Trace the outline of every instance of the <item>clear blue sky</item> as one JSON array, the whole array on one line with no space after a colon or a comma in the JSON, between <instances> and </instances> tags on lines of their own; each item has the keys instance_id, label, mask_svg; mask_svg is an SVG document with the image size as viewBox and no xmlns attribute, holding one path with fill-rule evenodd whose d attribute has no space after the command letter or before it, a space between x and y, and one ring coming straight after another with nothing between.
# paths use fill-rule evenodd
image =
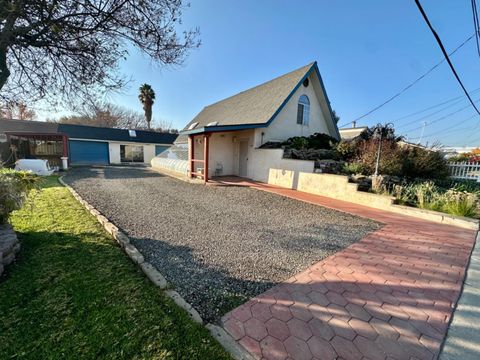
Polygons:
<instances>
[{"instance_id":1,"label":"clear blue sky","mask_svg":"<svg viewBox=\"0 0 480 360\"><path fill-rule=\"evenodd\" d=\"M158 96L154 106L154 117L171 122L176 128L181 128L206 105L317 60L333 108L341 118L340 125L349 122L387 99L429 69L443 57L432 35L426 26L413 0L318 1L254 0L191 0L191 7L184 11L183 27L200 27L202 46L190 53L183 66L174 68L160 68L135 51L121 67L121 71L133 80L130 87L110 101L140 111L137 93L140 84L146 82L152 85ZM468 108L442 120L438 119L467 105L466 98L458 103L449 103L450 107L422 120L418 118L441 109L441 107L395 122L400 133L410 130L407 135L414 139L420 137L421 129L411 130L422 126L423 121L427 121L423 142L438 140L447 145L480 145L480 115L460 124L473 115L475 110ZM403 95L373 114L358 122L358 126L390 121L464 94L445 63ZM422 4L449 52L474 33L470 0L423 0ZM480 60L473 39L451 58L467 89L472 90L480 87ZM474 99L480 99L480 90L474 94Z\"/></svg>"}]
</instances>

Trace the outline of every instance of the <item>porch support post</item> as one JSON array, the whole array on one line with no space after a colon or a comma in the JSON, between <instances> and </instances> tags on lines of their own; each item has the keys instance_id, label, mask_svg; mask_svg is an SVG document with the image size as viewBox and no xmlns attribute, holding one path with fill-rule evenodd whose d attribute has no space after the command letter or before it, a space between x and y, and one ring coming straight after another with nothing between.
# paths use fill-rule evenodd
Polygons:
<instances>
[{"instance_id":1,"label":"porch support post","mask_svg":"<svg viewBox=\"0 0 480 360\"><path fill-rule=\"evenodd\" d=\"M194 160L193 162L194 156L194 136L192 135L188 135L188 150L189 170L189 177L192 178L194 177Z\"/></svg>"},{"instance_id":2,"label":"porch support post","mask_svg":"<svg viewBox=\"0 0 480 360\"><path fill-rule=\"evenodd\" d=\"M209 159L209 140L210 134L206 133L204 135L204 183L207 183L208 181L208 177Z\"/></svg>"},{"instance_id":3,"label":"porch support post","mask_svg":"<svg viewBox=\"0 0 480 360\"><path fill-rule=\"evenodd\" d=\"M62 136L63 150L63 157L68 157L68 139L66 135L64 135Z\"/></svg>"}]
</instances>

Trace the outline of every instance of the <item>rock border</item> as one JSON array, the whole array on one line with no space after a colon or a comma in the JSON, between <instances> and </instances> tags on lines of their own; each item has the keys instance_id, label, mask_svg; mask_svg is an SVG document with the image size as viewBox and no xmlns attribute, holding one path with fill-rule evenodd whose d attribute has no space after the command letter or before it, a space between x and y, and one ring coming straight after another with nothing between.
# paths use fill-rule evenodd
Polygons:
<instances>
[{"instance_id":1,"label":"rock border","mask_svg":"<svg viewBox=\"0 0 480 360\"><path fill-rule=\"evenodd\" d=\"M145 261L144 257L138 249L130 242L130 238L124 233L99 211L82 198L74 189L63 180L65 174L58 179L61 185L68 189L74 198L90 212L104 228L117 242L122 249L133 262L138 265L147 278L156 286L162 290L166 296L170 298L180 307L185 310L191 319L195 322L204 325L212 335L235 360L253 360L253 357L240 346L236 342L224 329L211 323L205 324L197 310L190 304L177 292L168 288L168 283L164 276L151 264Z\"/></svg>"},{"instance_id":2,"label":"rock border","mask_svg":"<svg viewBox=\"0 0 480 360\"><path fill-rule=\"evenodd\" d=\"M5 267L9 265L14 262L16 254L20 251L21 246L16 233L13 228L9 223L0 225L0 276L4 273Z\"/></svg>"}]
</instances>

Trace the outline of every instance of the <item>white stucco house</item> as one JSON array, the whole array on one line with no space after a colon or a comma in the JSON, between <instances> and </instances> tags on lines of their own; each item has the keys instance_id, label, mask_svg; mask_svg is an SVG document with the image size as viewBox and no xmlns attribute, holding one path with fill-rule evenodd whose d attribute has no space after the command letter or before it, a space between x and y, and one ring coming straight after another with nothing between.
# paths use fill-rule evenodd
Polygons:
<instances>
[{"instance_id":1,"label":"white stucco house","mask_svg":"<svg viewBox=\"0 0 480 360\"><path fill-rule=\"evenodd\" d=\"M200 177L206 181L213 176L233 175L267 182L271 168L288 169L313 172L312 162L304 162L297 160L282 159L283 149L259 149L262 144L273 141L280 142L294 136L308 136L317 133L324 133L340 140L339 131L333 117L329 101L320 74L317 63L313 62L289 73L205 107L200 113L186 125L173 147L153 159L152 167L174 171L193 177Z\"/></svg>"}]
</instances>

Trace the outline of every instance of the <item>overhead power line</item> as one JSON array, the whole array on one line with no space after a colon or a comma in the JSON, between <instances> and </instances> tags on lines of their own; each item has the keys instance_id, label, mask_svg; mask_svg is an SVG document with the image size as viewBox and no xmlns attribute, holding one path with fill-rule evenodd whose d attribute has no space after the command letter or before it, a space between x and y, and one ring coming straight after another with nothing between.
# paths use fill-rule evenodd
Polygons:
<instances>
[{"instance_id":1,"label":"overhead power line","mask_svg":"<svg viewBox=\"0 0 480 360\"><path fill-rule=\"evenodd\" d=\"M475 34L477 51L477 52L480 57L480 29L479 18L477 9L476 0L471 0L473 18Z\"/></svg>"},{"instance_id":2,"label":"overhead power line","mask_svg":"<svg viewBox=\"0 0 480 360\"><path fill-rule=\"evenodd\" d=\"M462 111L471 107L471 106L469 103L468 105L458 109L454 111L439 118L434 120L427 123L427 126L429 126L440 121L445 119ZM423 125L416 127L402 132L407 133L420 129L424 126ZM479 102L480 100L480 99L478 99L474 102Z\"/></svg>"},{"instance_id":3,"label":"overhead power line","mask_svg":"<svg viewBox=\"0 0 480 360\"><path fill-rule=\"evenodd\" d=\"M353 120L340 126L340 128L344 127L369 115L378 110L392 101L407 91L432 72L447 60L443 59L437 63L433 66L427 71L419 77L382 103L360 116ZM450 56L454 54L471 40L475 37L475 32L463 42L449 54Z\"/></svg>"},{"instance_id":4,"label":"overhead power line","mask_svg":"<svg viewBox=\"0 0 480 360\"><path fill-rule=\"evenodd\" d=\"M419 0L415 0L415 2L424 19L430 30L434 36L445 58L455 77L465 93L471 104L478 114L480 115L480 112L476 106L473 101L458 75L440 38L437 33L434 29L421 5Z\"/></svg>"},{"instance_id":5,"label":"overhead power line","mask_svg":"<svg viewBox=\"0 0 480 360\"><path fill-rule=\"evenodd\" d=\"M456 103L449 105L451 106L456 104L464 100L464 95L460 95L460 96L455 97L436 104L428 107L400 117L392 120L391 122L395 122L414 116L433 109L446 104L453 102L455 102ZM480 87L470 92L472 94L480 90ZM461 100L457 102L456 100Z\"/></svg>"},{"instance_id":6,"label":"overhead power line","mask_svg":"<svg viewBox=\"0 0 480 360\"><path fill-rule=\"evenodd\" d=\"M472 126L464 128L456 129L452 131L451 130L457 127L478 116L479 115L475 114L453 125L446 128L442 129L436 131L419 137L409 138L411 140L426 138L440 134L444 135L450 133L462 130L467 130L472 129Z\"/></svg>"}]
</instances>

